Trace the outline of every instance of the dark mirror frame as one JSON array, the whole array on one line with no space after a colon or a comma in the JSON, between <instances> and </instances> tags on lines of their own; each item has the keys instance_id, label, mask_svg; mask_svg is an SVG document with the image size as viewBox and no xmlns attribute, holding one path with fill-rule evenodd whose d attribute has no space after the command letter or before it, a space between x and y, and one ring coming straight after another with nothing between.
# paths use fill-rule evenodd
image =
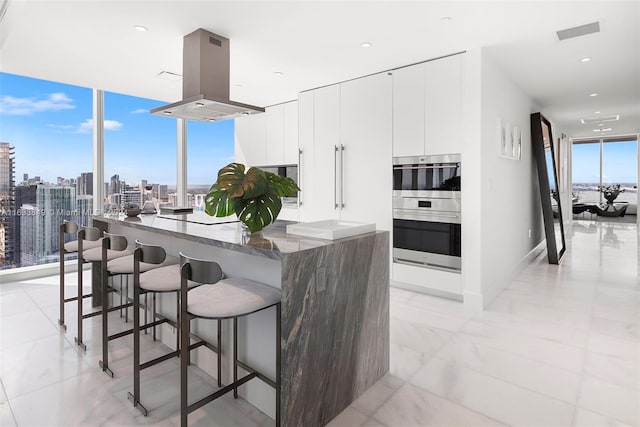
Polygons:
<instances>
[{"instance_id":1,"label":"dark mirror frame","mask_svg":"<svg viewBox=\"0 0 640 427\"><path fill-rule=\"evenodd\" d=\"M546 239L549 264L559 264L565 252L566 247L565 240L562 211L560 199L556 167L556 162L551 123L540 113L535 113L530 115L531 121L531 129L533 152L536 159L537 168ZM546 148L544 138L543 126L548 127L549 137L549 141L548 148L551 152L551 160L552 171L548 171L545 152ZM554 220L554 213L552 207L552 198L550 182L553 182L558 195L557 206L557 215L558 225ZM560 226L561 247L558 249L555 226Z\"/></svg>"}]
</instances>

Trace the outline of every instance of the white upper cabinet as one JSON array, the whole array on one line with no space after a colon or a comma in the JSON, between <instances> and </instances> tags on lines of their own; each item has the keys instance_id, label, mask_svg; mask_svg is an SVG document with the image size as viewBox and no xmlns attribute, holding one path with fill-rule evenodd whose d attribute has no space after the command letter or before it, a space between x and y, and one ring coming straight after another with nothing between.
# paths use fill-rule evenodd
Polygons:
<instances>
[{"instance_id":1,"label":"white upper cabinet","mask_svg":"<svg viewBox=\"0 0 640 427\"><path fill-rule=\"evenodd\" d=\"M425 64L418 64L393 71L393 157L420 155L424 153L425 129Z\"/></svg>"},{"instance_id":2,"label":"white upper cabinet","mask_svg":"<svg viewBox=\"0 0 640 427\"><path fill-rule=\"evenodd\" d=\"M275 165L283 164L284 150L284 106L280 104L270 107L268 107L265 112L266 128L266 153L265 162L260 166Z\"/></svg>"},{"instance_id":3,"label":"white upper cabinet","mask_svg":"<svg viewBox=\"0 0 640 427\"><path fill-rule=\"evenodd\" d=\"M282 164L298 164L299 160L298 149L298 102L294 101L283 104L284 128L284 158Z\"/></svg>"},{"instance_id":4,"label":"white upper cabinet","mask_svg":"<svg viewBox=\"0 0 640 427\"><path fill-rule=\"evenodd\" d=\"M393 157L458 153L462 152L461 58L461 54L439 59L399 69L393 72Z\"/></svg>"},{"instance_id":5,"label":"white upper cabinet","mask_svg":"<svg viewBox=\"0 0 640 427\"><path fill-rule=\"evenodd\" d=\"M235 118L235 157L236 161L252 166L273 166L298 164L298 113L297 100L286 103L267 107L265 113Z\"/></svg>"},{"instance_id":6,"label":"white upper cabinet","mask_svg":"<svg viewBox=\"0 0 640 427\"><path fill-rule=\"evenodd\" d=\"M448 57L425 63L425 154L439 154L460 153L462 149L462 116L461 93L461 54Z\"/></svg>"},{"instance_id":7,"label":"white upper cabinet","mask_svg":"<svg viewBox=\"0 0 640 427\"><path fill-rule=\"evenodd\" d=\"M264 166L266 163L266 114L256 114L249 116L251 136L251 152L249 157L247 160L250 166Z\"/></svg>"},{"instance_id":8,"label":"white upper cabinet","mask_svg":"<svg viewBox=\"0 0 640 427\"><path fill-rule=\"evenodd\" d=\"M235 162L244 164L248 164L251 156L251 131L250 120L251 116L245 116L234 119L234 140Z\"/></svg>"}]
</instances>

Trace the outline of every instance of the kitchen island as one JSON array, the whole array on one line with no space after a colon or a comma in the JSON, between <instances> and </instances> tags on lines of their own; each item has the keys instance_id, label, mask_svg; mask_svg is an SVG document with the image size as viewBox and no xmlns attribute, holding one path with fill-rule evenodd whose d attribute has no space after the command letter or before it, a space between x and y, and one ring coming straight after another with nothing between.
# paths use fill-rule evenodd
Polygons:
<instances>
[{"instance_id":1,"label":"kitchen island","mask_svg":"<svg viewBox=\"0 0 640 427\"><path fill-rule=\"evenodd\" d=\"M132 218L98 216L93 218L94 226L110 232L127 236L132 250L135 239L163 246L169 255L177 256L181 251L187 255L216 260L228 277L244 277L282 289L281 334L281 419L284 426L314 426L326 424L384 375L389 369L389 232L378 231L332 241L302 237L285 233L287 222L278 220L258 235L248 235L234 218L219 219L196 213L188 215L150 215ZM275 378L275 309L260 312L240 321L241 337L247 337L240 344L239 357L271 377ZM275 391L260 381L251 381L240 388L240 394L270 416L274 417ZM198 353L206 350L197 349L192 362L215 377L215 355ZM230 325L226 324L223 336L223 373L230 373L231 353ZM216 339L216 328L209 322L193 325L196 333L210 339ZM175 308L175 299L167 295L160 305L160 312L172 318ZM165 330L167 346L176 340ZM230 380L223 375L223 382Z\"/></svg>"}]
</instances>

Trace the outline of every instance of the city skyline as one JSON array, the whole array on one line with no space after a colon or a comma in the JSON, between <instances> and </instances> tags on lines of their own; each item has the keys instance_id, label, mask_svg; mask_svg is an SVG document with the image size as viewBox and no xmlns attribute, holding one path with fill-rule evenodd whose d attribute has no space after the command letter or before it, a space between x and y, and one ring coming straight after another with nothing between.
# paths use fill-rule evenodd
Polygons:
<instances>
[{"instance_id":1,"label":"city skyline","mask_svg":"<svg viewBox=\"0 0 640 427\"><path fill-rule=\"evenodd\" d=\"M40 176L43 181L55 183L58 176L74 178L84 172L92 172L92 89L4 73L0 73L0 141L8 142L16 148L16 180L21 183L23 175ZM113 174L119 174L125 181L134 182L145 180L171 185L176 184L176 120L149 114L149 110L166 102L144 99L105 91L105 183ZM216 123L188 122L188 185L211 185L216 179L218 170L234 159L234 133L233 120Z\"/></svg>"}]
</instances>

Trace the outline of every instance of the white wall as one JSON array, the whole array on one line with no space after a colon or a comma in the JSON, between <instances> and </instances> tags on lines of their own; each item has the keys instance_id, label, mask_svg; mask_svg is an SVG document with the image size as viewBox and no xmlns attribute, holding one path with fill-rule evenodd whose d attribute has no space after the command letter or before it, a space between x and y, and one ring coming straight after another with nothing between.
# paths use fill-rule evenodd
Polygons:
<instances>
[{"instance_id":1,"label":"white wall","mask_svg":"<svg viewBox=\"0 0 640 427\"><path fill-rule=\"evenodd\" d=\"M535 248L543 241L544 237L536 169L531 147L530 114L538 110L535 103L500 70L485 50L468 51L463 68L463 80L466 110L463 186L463 291L465 295L465 305L474 308L486 307L512 280L528 263ZM522 129L522 160L511 160L498 156L499 138L497 122L498 118Z\"/></svg>"}]
</instances>

